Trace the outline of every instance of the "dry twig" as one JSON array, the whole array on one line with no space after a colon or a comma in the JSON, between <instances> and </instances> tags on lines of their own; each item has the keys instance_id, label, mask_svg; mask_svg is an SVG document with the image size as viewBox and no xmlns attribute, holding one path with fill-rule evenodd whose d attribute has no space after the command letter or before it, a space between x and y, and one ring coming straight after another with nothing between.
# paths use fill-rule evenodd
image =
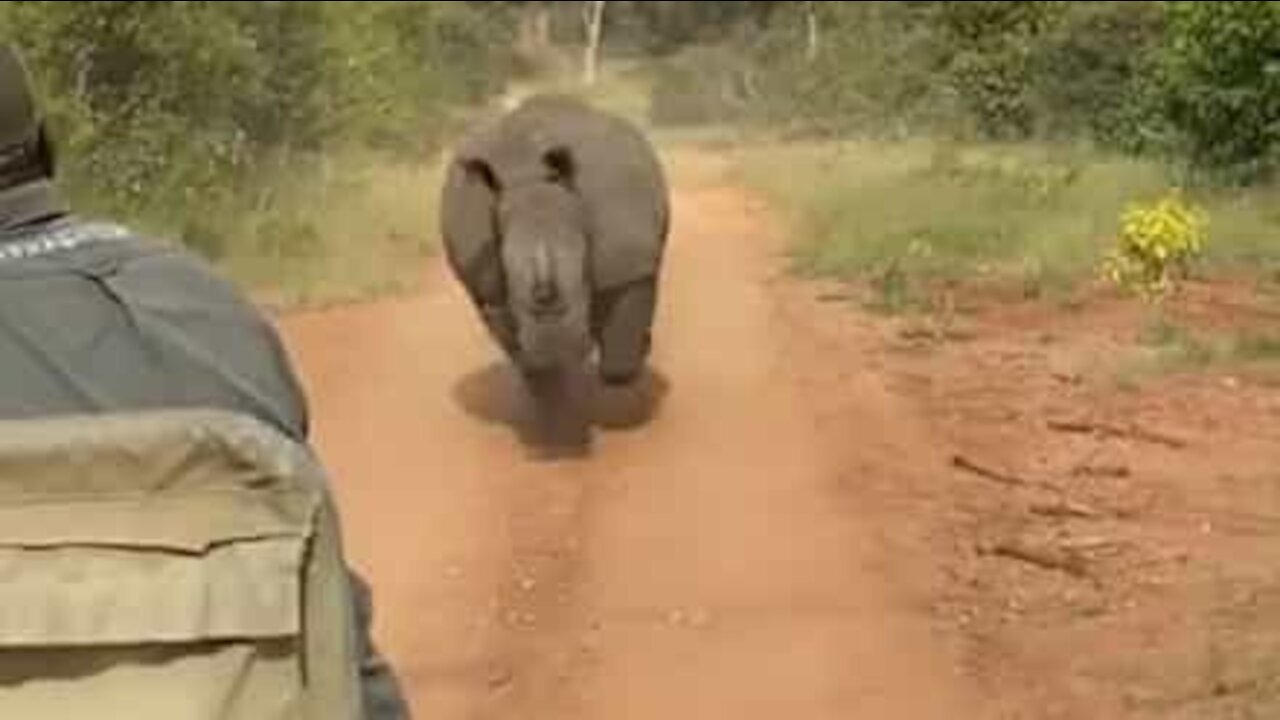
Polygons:
<instances>
[{"instance_id":1,"label":"dry twig","mask_svg":"<svg viewBox=\"0 0 1280 720\"><path fill-rule=\"evenodd\" d=\"M1030 513L1047 517L1064 518L1099 519L1103 516L1103 512L1085 504L1072 501L1061 497L1057 501L1033 503L1030 507Z\"/></svg>"},{"instance_id":2,"label":"dry twig","mask_svg":"<svg viewBox=\"0 0 1280 720\"><path fill-rule=\"evenodd\" d=\"M1161 445L1175 449L1185 449L1188 444L1185 440L1145 429L1133 424L1128 427L1120 427L1104 423L1091 421L1063 420L1051 420L1047 422L1049 428L1058 432L1082 434L1092 434L1108 437L1124 438L1142 441Z\"/></svg>"},{"instance_id":3,"label":"dry twig","mask_svg":"<svg viewBox=\"0 0 1280 720\"><path fill-rule=\"evenodd\" d=\"M1086 559L1081 555L1068 549L1042 545L1035 545L1019 540L998 541L984 549L985 554L1016 560L1047 570L1058 571L1079 578L1087 577L1088 571Z\"/></svg>"},{"instance_id":4,"label":"dry twig","mask_svg":"<svg viewBox=\"0 0 1280 720\"><path fill-rule=\"evenodd\" d=\"M1080 464L1072 467L1071 474L1075 477L1116 478L1126 478L1131 476L1132 472L1130 468L1124 465L1088 464Z\"/></svg>"},{"instance_id":5,"label":"dry twig","mask_svg":"<svg viewBox=\"0 0 1280 720\"><path fill-rule=\"evenodd\" d=\"M1036 484L1015 475L986 467L962 455L957 454L952 456L952 465L957 468L973 474L979 477L1012 487L1028 487Z\"/></svg>"}]
</instances>

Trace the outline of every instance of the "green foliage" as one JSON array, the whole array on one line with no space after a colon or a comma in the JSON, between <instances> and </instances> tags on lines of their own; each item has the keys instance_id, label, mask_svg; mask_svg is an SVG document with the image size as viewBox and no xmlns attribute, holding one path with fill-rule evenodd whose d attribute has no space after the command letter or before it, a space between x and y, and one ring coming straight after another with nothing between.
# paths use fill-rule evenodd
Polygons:
<instances>
[{"instance_id":1,"label":"green foliage","mask_svg":"<svg viewBox=\"0 0 1280 720\"><path fill-rule=\"evenodd\" d=\"M724 87L736 83L747 88L746 104L731 108L737 120L752 119L823 134L899 137L916 134L983 140L1081 140L1123 151L1180 160L1219 179L1250 180L1265 176L1280 155L1280 4L1268 2L920 2L769 3L769 11L739 18L743 24L736 33L715 35L717 62L708 64L706 54L684 52L672 56L655 84L655 116L666 117L673 105L690 108L689 117L718 123L724 113L697 109L723 106Z\"/></svg>"},{"instance_id":2,"label":"green foliage","mask_svg":"<svg viewBox=\"0 0 1280 720\"><path fill-rule=\"evenodd\" d=\"M1246 332L1236 337L1232 345L1233 355L1246 360L1267 360L1272 361L1280 359L1280 336L1274 332Z\"/></svg>"},{"instance_id":3,"label":"green foliage","mask_svg":"<svg viewBox=\"0 0 1280 720\"><path fill-rule=\"evenodd\" d=\"M748 77L743 74L734 54L721 47L696 47L661 62L656 66L647 117L654 123L663 126L679 126L735 122L751 101Z\"/></svg>"},{"instance_id":4,"label":"green foliage","mask_svg":"<svg viewBox=\"0 0 1280 720\"><path fill-rule=\"evenodd\" d=\"M81 209L119 216L181 240L214 257L239 246L229 238L238 216L269 209L274 182L305 175L321 156L347 145L391 149L401 156L425 158L443 140L458 107L483 100L501 87L511 29L510 19L477 3L413 2L169 2L113 2L78 3L0 2L0 37L17 43L37 78L63 162L63 183Z\"/></svg>"},{"instance_id":5,"label":"green foliage","mask_svg":"<svg viewBox=\"0 0 1280 720\"><path fill-rule=\"evenodd\" d=\"M1172 371L1194 368L1204 368L1227 357L1229 350L1228 344L1217 338L1207 337L1158 313L1151 318L1139 333L1138 342L1153 353L1151 360L1157 369Z\"/></svg>"},{"instance_id":6,"label":"green foliage","mask_svg":"<svg viewBox=\"0 0 1280 720\"><path fill-rule=\"evenodd\" d=\"M1038 50L1039 36L1052 21L1061 3L1041 2L994 2L933 3L931 15L938 36L937 40L947 56L945 62L951 84L978 133L983 137L1023 139L1031 135L1036 120L1031 97L1033 60Z\"/></svg>"},{"instance_id":7,"label":"green foliage","mask_svg":"<svg viewBox=\"0 0 1280 720\"><path fill-rule=\"evenodd\" d=\"M928 289L942 282L992 282L1033 295L1051 295L1097 279L1100 259L1119 249L1138 272L1125 275L1137 290L1166 288L1197 267L1230 273L1280 267L1280 249L1274 241L1280 227L1270 188L1186 194L1172 201L1167 194L1176 177L1157 162L1086 150L1037 145L1024 146L872 141L836 143L824 140L744 149L745 180L759 188L789 216L801 241L794 249L794 267L801 274L870 282L893 305L903 305L928 296ZM1208 242L1206 218L1213 220L1213 242Z\"/></svg>"},{"instance_id":8,"label":"green foliage","mask_svg":"<svg viewBox=\"0 0 1280 720\"><path fill-rule=\"evenodd\" d=\"M1155 308L1136 338L1144 352L1137 363L1132 363L1125 369L1131 372L1149 372L1162 373L1205 369L1211 367L1240 367L1259 364L1272 364L1280 359L1280 337L1271 331L1247 328L1223 329L1196 328L1172 320L1160 308Z\"/></svg>"},{"instance_id":9,"label":"green foliage","mask_svg":"<svg viewBox=\"0 0 1280 720\"><path fill-rule=\"evenodd\" d=\"M1036 112L1037 134L1052 139L1091 138L1108 147L1131 151L1142 151L1159 146L1163 130L1155 95L1157 88L1152 80L1165 17L1159 2L1067 2L1039 36L1030 63L1031 102Z\"/></svg>"},{"instance_id":10,"label":"green foliage","mask_svg":"<svg viewBox=\"0 0 1280 720\"><path fill-rule=\"evenodd\" d=\"M302 166L296 162L276 168L261 184L267 189L257 208L234 215L221 224L222 266L233 277L272 304L292 306L355 299L413 288L421 279L422 260L435 251L436 206L422 197L440 182L438 165L389 162L381 152L346 148Z\"/></svg>"},{"instance_id":11,"label":"green foliage","mask_svg":"<svg viewBox=\"0 0 1280 720\"><path fill-rule=\"evenodd\" d=\"M1160 65L1164 111L1178 134L1181 150L1197 165L1239 180L1254 180L1270 171L1277 158L1277 144L1280 140L1280 5L1270 2L1167 2L1168 30Z\"/></svg>"},{"instance_id":12,"label":"green foliage","mask_svg":"<svg viewBox=\"0 0 1280 720\"><path fill-rule=\"evenodd\" d=\"M545 19L551 40L574 46L575 54L555 54L575 66L582 32L581 3L519 2L128 2L60 3L0 1L0 37L18 42L36 72L65 164L64 183L81 208L126 217L230 262L253 246L282 264L333 245L323 224L281 197L336 194L340 185L323 173L328 155L371 149L396 158L428 159L467 118L465 110L496 95L517 68L516 50ZM604 55L648 68L648 113L658 125L758 124L806 136L1019 142L1044 140L1182 161L1217 178L1252 181L1267 176L1280 156L1280 4L1265 2L652 2L610 2L605 18ZM799 181L817 240L806 260L811 270L858 269L881 274L888 296L906 295L913 277L995 261L1018 264L1037 287L1095 265L1100 240L1129 199L1167 185L1168 178L1134 159L1083 161L1026 157L1013 150L1001 160L931 156L927 163L868 176L845 168ZM1236 262L1275 262L1274 240L1280 219L1261 196L1246 195L1215 217L1214 258ZM276 244L236 236L280 235Z\"/></svg>"},{"instance_id":13,"label":"green foliage","mask_svg":"<svg viewBox=\"0 0 1280 720\"><path fill-rule=\"evenodd\" d=\"M770 121L817 130L825 134L853 132L871 136L899 135L911 129L937 127L940 116L949 114L958 97L939 79L939 46L929 21L929 3L866 2L862 3L816 3L814 9L819 29L817 55L810 58L802 50L808 43L804 3L790 3L788 8L775 14L771 31L761 36L745 32L742 40L755 71L760 113Z\"/></svg>"},{"instance_id":14,"label":"green foliage","mask_svg":"<svg viewBox=\"0 0 1280 720\"><path fill-rule=\"evenodd\" d=\"M663 57L695 44L713 44L723 41L740 22L757 23L765 22L776 6L789 3L728 1L716 2L700 2L657 0L610 2L605 32L613 39L612 47L634 50L655 57Z\"/></svg>"},{"instance_id":15,"label":"green foliage","mask_svg":"<svg viewBox=\"0 0 1280 720\"><path fill-rule=\"evenodd\" d=\"M940 283L992 284L1033 297L1053 297L1099 279L1099 269L1119 270L1109 280L1156 301L1195 271L1259 278L1260 289L1272 292L1280 271L1280 213L1275 209L1273 187L1170 193L1178 174L1161 163L1115 153L1037 143L1027 145L882 141L834 142L825 140L756 146L743 150L744 180L762 190L792 221L799 243L793 248L794 268L799 274L870 283L886 307L918 304Z\"/></svg>"}]
</instances>

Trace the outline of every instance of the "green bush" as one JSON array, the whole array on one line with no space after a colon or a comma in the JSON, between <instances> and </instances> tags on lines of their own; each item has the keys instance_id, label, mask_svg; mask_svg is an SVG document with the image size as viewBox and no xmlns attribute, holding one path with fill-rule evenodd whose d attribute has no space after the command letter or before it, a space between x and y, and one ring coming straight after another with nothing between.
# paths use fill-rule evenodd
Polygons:
<instances>
[{"instance_id":1,"label":"green bush","mask_svg":"<svg viewBox=\"0 0 1280 720\"><path fill-rule=\"evenodd\" d=\"M273 181L303 175L314 158L346 145L381 148L401 156L425 158L452 122L455 108L483 100L501 87L511 26L508 19L475 3L417 2L277 2L80 3L0 2L0 38L17 43L37 77L64 163L64 185L80 208L125 218L155 231L173 235L212 255L231 245L218 235L233 231L236 217L259 208Z\"/></svg>"},{"instance_id":2,"label":"green bush","mask_svg":"<svg viewBox=\"0 0 1280 720\"><path fill-rule=\"evenodd\" d=\"M1254 181L1274 170L1280 136L1280 5L1270 2L1167 2L1168 32L1164 42L1160 68L1164 112L1177 134L1180 149L1192 163L1232 180Z\"/></svg>"},{"instance_id":3,"label":"green bush","mask_svg":"<svg viewBox=\"0 0 1280 720\"><path fill-rule=\"evenodd\" d=\"M1036 119L1031 95L1032 81L1032 61L1037 51L1041 33L1052 21L1059 4L1047 2L964 2L960 3L935 3L934 18L940 45L947 55L948 77L966 113L982 137L990 139L1022 139L1032 135Z\"/></svg>"},{"instance_id":4,"label":"green bush","mask_svg":"<svg viewBox=\"0 0 1280 720\"><path fill-rule=\"evenodd\" d=\"M741 32L736 39L745 73L752 80L754 110L775 124L800 124L846 135L876 136L921 134L984 140L1044 139L1093 142L1120 151L1174 158L1228 180L1262 179L1274 168L1280 136L1280 4L1269 2L1026 2L841 2L816 4L821 40L817 57L808 56L807 3L780 3L763 32Z\"/></svg>"},{"instance_id":5,"label":"green bush","mask_svg":"<svg viewBox=\"0 0 1280 720\"><path fill-rule=\"evenodd\" d=\"M904 128L927 125L946 104L946 89L938 83L930 59L934 52L933 34L923 18L922 3L875 2L855 3L816 3L820 33L817 56L807 55L807 3L777 3L783 7L771 14L766 31L761 32L754 24L743 27L731 40L739 52L735 65L748 90L750 116L806 134L840 134L899 135Z\"/></svg>"},{"instance_id":6,"label":"green bush","mask_svg":"<svg viewBox=\"0 0 1280 720\"><path fill-rule=\"evenodd\" d=\"M1154 95L1156 89L1153 80L1157 52L1163 30L1164 13L1158 2L1070 2L1038 38L1030 64L1033 103L1037 114L1038 134L1053 139L1092 138L1109 147L1141 152L1160 146L1164 132Z\"/></svg>"},{"instance_id":7,"label":"green bush","mask_svg":"<svg viewBox=\"0 0 1280 720\"><path fill-rule=\"evenodd\" d=\"M988 137L1024 137L1032 130L1034 117L1031 93L1033 38L1053 14L1054 3L1028 2L943 3L939 2L839 2L816 4L820 40L816 57L807 55L807 4L791 3L771 16L770 28L763 34L744 32L738 39L758 78L759 104L767 117L777 122L806 124L830 131L877 135L901 135L919 131Z\"/></svg>"},{"instance_id":8,"label":"green bush","mask_svg":"<svg viewBox=\"0 0 1280 720\"><path fill-rule=\"evenodd\" d=\"M978 279L1019 281L1028 295L1051 294L1091 279L1115 229L1115 220L1136 196L1149 196L1167 187L1167 176L1152 165L1081 151L1062 152L1032 147L867 142L834 148L824 141L811 149L793 147L747 151L746 176L789 215L801 240L794 249L795 270L802 274L870 282L895 305L920 299L933 287Z\"/></svg>"},{"instance_id":9,"label":"green bush","mask_svg":"<svg viewBox=\"0 0 1280 720\"><path fill-rule=\"evenodd\" d=\"M657 126L682 126L741 121L748 112L752 100L746 78L741 69L741 59L728 49L710 47L692 49L661 62L653 73L650 96L649 119Z\"/></svg>"}]
</instances>

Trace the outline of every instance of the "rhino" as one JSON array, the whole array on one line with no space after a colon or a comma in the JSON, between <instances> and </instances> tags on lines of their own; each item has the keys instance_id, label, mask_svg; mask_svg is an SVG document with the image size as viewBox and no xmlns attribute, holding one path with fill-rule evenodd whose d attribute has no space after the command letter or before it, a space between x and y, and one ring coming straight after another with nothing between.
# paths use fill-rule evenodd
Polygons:
<instances>
[{"instance_id":1,"label":"rhino","mask_svg":"<svg viewBox=\"0 0 1280 720\"><path fill-rule=\"evenodd\" d=\"M530 383L586 367L593 358L600 382L613 387L633 385L648 364L662 264L670 226L669 190L660 158L644 133L628 121L575 98L553 94L533 95L461 139L448 159L443 180L439 223L448 266L464 289L490 336Z\"/></svg>"}]
</instances>

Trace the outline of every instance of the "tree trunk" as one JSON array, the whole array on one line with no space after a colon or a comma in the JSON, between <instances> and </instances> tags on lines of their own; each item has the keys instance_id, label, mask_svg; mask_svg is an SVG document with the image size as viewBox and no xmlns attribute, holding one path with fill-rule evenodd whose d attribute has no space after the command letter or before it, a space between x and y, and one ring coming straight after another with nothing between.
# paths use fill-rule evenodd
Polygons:
<instances>
[{"instance_id":1,"label":"tree trunk","mask_svg":"<svg viewBox=\"0 0 1280 720\"><path fill-rule=\"evenodd\" d=\"M551 22L552 18L550 5L544 3L530 3L528 7L522 14L520 18L518 36L518 44L521 50L533 53L540 53L545 51L551 46Z\"/></svg>"},{"instance_id":2,"label":"tree trunk","mask_svg":"<svg viewBox=\"0 0 1280 720\"><path fill-rule=\"evenodd\" d=\"M598 76L598 69L602 30L606 0L588 0L583 6L583 17L586 33L586 41L584 51L584 72L583 79L585 84L590 85L594 84Z\"/></svg>"},{"instance_id":3,"label":"tree trunk","mask_svg":"<svg viewBox=\"0 0 1280 720\"><path fill-rule=\"evenodd\" d=\"M552 15L550 6L546 4L539 4L534 11L533 26L533 39L538 50L545 50L551 46L551 37Z\"/></svg>"},{"instance_id":4,"label":"tree trunk","mask_svg":"<svg viewBox=\"0 0 1280 720\"><path fill-rule=\"evenodd\" d=\"M820 47L820 40L819 27L817 13L817 2L806 2L806 19L807 33L806 56L807 61L812 63L817 59Z\"/></svg>"}]
</instances>

